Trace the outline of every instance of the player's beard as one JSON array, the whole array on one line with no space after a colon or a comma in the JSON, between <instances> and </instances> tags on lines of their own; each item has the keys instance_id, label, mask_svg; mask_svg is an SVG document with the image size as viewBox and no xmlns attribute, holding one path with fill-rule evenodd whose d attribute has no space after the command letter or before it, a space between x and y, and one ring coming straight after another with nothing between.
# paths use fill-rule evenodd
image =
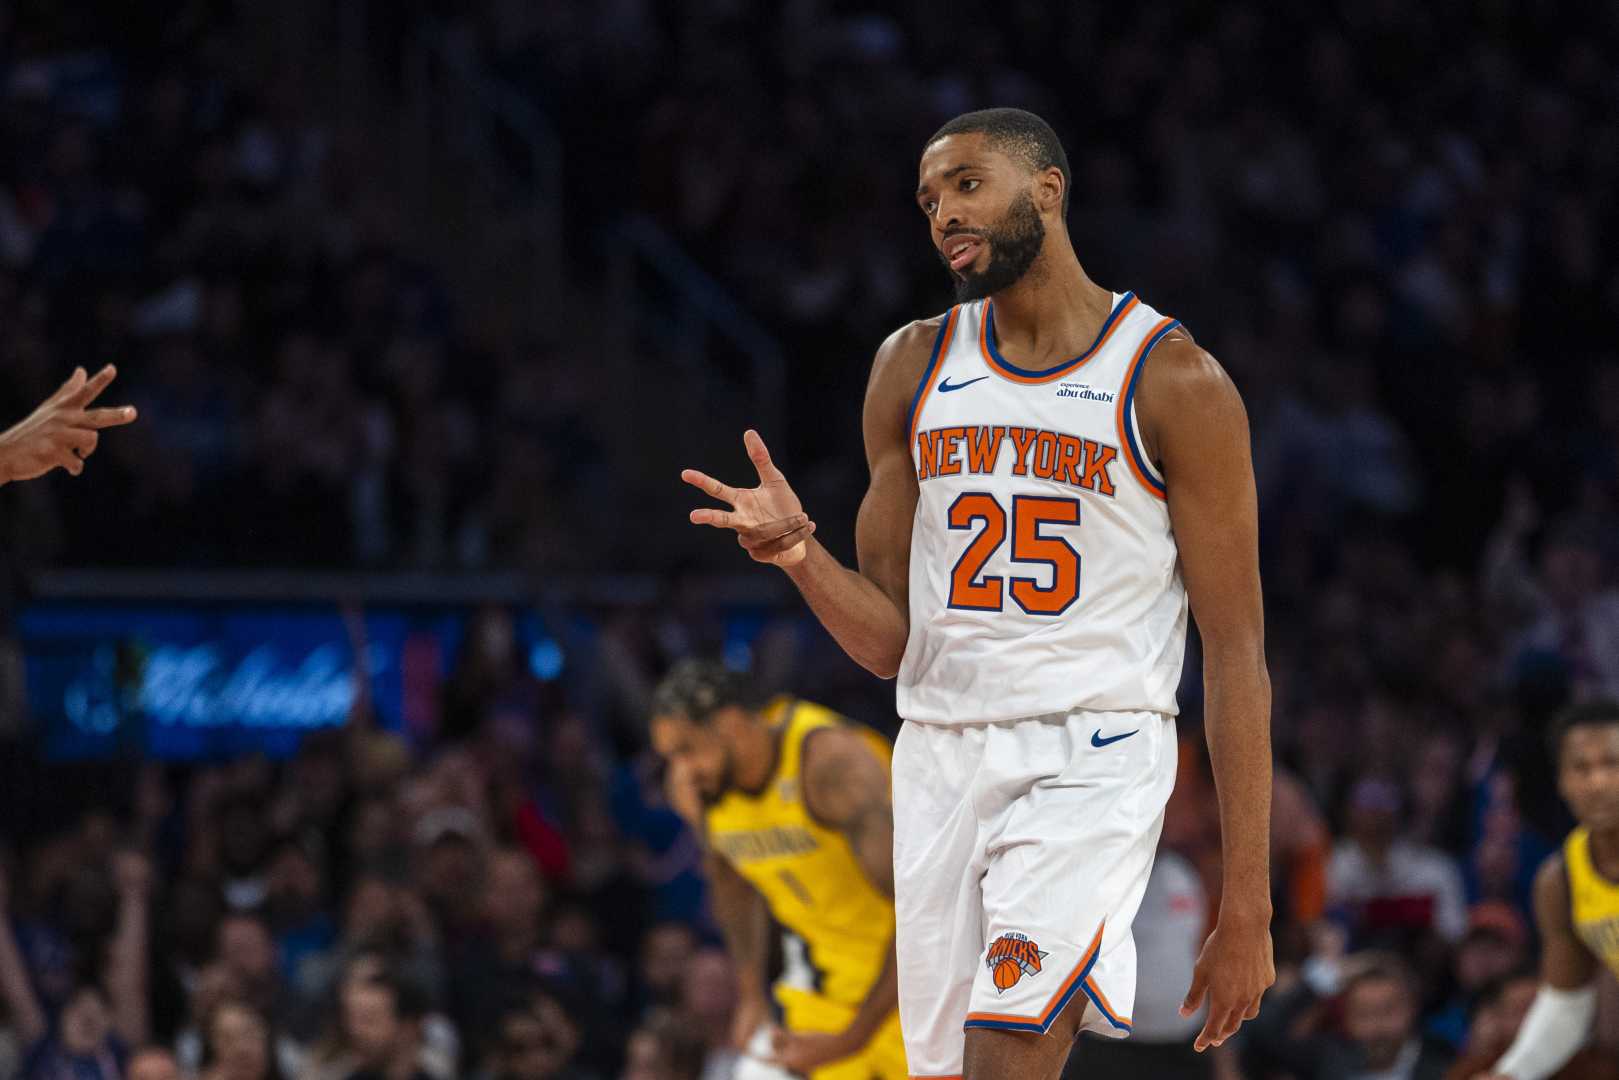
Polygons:
<instances>
[{"instance_id":1,"label":"player's beard","mask_svg":"<svg viewBox=\"0 0 1619 1080\"><path fill-rule=\"evenodd\" d=\"M957 301L963 303L984 298L1011 286L1023 278L1040 254L1045 238L1045 227L1029 194L1025 191L1013 203L1000 221L979 233L990 248L989 264L981 271L969 270L961 274L949 267L949 261L941 252L940 257L954 280Z\"/></svg>"}]
</instances>

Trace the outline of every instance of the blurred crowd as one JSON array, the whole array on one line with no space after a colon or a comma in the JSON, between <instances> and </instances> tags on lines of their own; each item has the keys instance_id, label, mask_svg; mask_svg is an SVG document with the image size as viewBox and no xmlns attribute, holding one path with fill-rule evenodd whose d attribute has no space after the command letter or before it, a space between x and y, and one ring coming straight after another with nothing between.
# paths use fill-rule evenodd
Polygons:
<instances>
[{"instance_id":1,"label":"blurred crowd","mask_svg":"<svg viewBox=\"0 0 1619 1080\"><path fill-rule=\"evenodd\" d=\"M379 133L344 129L307 80L244 23L251 9L222 0L166 0L137 7L86 0L72 4L0 3L0 363L0 412L20 417L79 364L122 368L111 398L136 404L151 422L104 451L92 489L46 484L7 495L8 549L27 565L345 566L457 568L568 566L579 558L559 536L552 514L598 458L607 417L592 402L592 387L573 378L578 342L487 341L457 323L442 274L419 259L387 171L395 159ZM121 543L104 544L96 523L117 519ZM184 545L172 542L177 518L188 521Z\"/></svg>"},{"instance_id":2,"label":"blurred crowd","mask_svg":"<svg viewBox=\"0 0 1619 1080\"><path fill-rule=\"evenodd\" d=\"M1548 717L1569 700L1619 695L1619 356L1604 329L1618 314L1619 8L1575 3L1067 4L1011 0L989 13L942 18L936 4L483 2L449 10L488 66L551 114L567 146L570 228L584 246L626 209L649 212L781 334L791 362L793 442L780 452L833 549L846 551L864 478L857 411L870 352L892 326L945 307L948 287L908 197L922 140L955 112L991 103L1034 108L1064 135L1076 175L1071 230L1091 276L1176 315L1233 373L1249 406L1260 490L1276 749L1277 984L1265 1013L1219 1066L1247 1079L1468 1076L1511 1037L1534 985L1530 876L1569 828L1543 739ZM664 804L641 729L649 685L678 657L722 646L697 575L643 536L577 539L644 472L671 471L654 438L620 430L583 322L552 341L485 340L458 324L441 274L412 260L367 198L369 161L330 130L294 74L247 66L229 4L171 2L75 20L56 4L0 3L0 409L18 417L76 364L115 360L125 371L109 398L141 406L141 424L107 440L83 480L6 488L0 521L7 566L264 564L661 570L671 584L653 603L607 612L598 653L544 684L500 647L472 648L444 689L443 744L412 746L358 718L281 766L253 759L194 770L113 770L91 809L10 837L0 969L12 1058L30 1076L415 1076L722 1078L732 976L704 915L692 841ZM1165 890L1137 936L1195 943L1220 877L1195 654L1182 693L1182 771L1165 833ZM754 654L770 687L805 690L891 732L892 701L796 612L784 612ZM1150 1002L1182 991L1144 984L1139 1041L1183 1039L1168 1010L1154 1028ZM733 544L713 543L707 566L748 572ZM595 289L585 255L571 288Z\"/></svg>"}]
</instances>

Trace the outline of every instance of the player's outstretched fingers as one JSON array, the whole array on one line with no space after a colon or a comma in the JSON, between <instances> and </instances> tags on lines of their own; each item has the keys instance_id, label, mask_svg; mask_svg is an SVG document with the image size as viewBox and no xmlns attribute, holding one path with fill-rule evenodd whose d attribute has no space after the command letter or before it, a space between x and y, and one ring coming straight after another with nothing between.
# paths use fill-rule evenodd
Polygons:
<instances>
[{"instance_id":1,"label":"player's outstretched fingers","mask_svg":"<svg viewBox=\"0 0 1619 1080\"><path fill-rule=\"evenodd\" d=\"M96 399L117 376L117 368L109 363L94 376L87 379L81 387L70 395L69 403L78 408L84 408ZM82 367L75 374L83 371Z\"/></svg>"},{"instance_id":2,"label":"player's outstretched fingers","mask_svg":"<svg viewBox=\"0 0 1619 1080\"><path fill-rule=\"evenodd\" d=\"M744 444L750 459L753 463L762 482L769 483L783 479L783 474L777 469L763 440L756 430L748 429L744 434Z\"/></svg>"},{"instance_id":3,"label":"player's outstretched fingers","mask_svg":"<svg viewBox=\"0 0 1619 1080\"><path fill-rule=\"evenodd\" d=\"M714 497L735 505L741 492L737 489L696 469L686 469L681 472L681 479L688 484L697 488Z\"/></svg>"},{"instance_id":4,"label":"player's outstretched fingers","mask_svg":"<svg viewBox=\"0 0 1619 1080\"><path fill-rule=\"evenodd\" d=\"M85 421L89 427L97 429L126 425L137 419L137 409L131 406L90 409L85 412Z\"/></svg>"},{"instance_id":5,"label":"player's outstretched fingers","mask_svg":"<svg viewBox=\"0 0 1619 1080\"><path fill-rule=\"evenodd\" d=\"M693 524L706 525L718 528L730 529L737 527L737 516L734 512L708 508L699 508L691 511L688 518Z\"/></svg>"},{"instance_id":6,"label":"player's outstretched fingers","mask_svg":"<svg viewBox=\"0 0 1619 1080\"><path fill-rule=\"evenodd\" d=\"M75 396L82 391L87 381L87 375L84 368L76 367L70 376L49 399L49 403L56 404L67 403Z\"/></svg>"}]
</instances>

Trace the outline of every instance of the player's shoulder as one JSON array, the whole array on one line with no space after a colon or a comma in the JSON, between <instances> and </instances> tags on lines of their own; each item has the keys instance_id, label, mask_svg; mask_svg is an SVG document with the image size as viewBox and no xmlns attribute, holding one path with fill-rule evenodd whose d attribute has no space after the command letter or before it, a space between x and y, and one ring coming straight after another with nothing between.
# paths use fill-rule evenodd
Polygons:
<instances>
[{"instance_id":1,"label":"player's shoulder","mask_svg":"<svg viewBox=\"0 0 1619 1080\"><path fill-rule=\"evenodd\" d=\"M886 793L887 765L853 721L814 727L805 737L800 768L803 796L806 808L822 826L837 828L862 804L879 791Z\"/></svg>"},{"instance_id":2,"label":"player's shoulder","mask_svg":"<svg viewBox=\"0 0 1619 1080\"><path fill-rule=\"evenodd\" d=\"M1201 346L1183 328L1176 326L1155 345L1143 368L1135 399L1137 415L1150 444L1158 448L1165 432L1188 422L1215 430L1246 422L1246 411L1239 391L1228 372L1212 354Z\"/></svg>"},{"instance_id":3,"label":"player's shoulder","mask_svg":"<svg viewBox=\"0 0 1619 1080\"><path fill-rule=\"evenodd\" d=\"M1144 382L1143 389L1152 388L1163 394L1198 395L1234 387L1229 374L1210 352L1199 345L1184 327L1176 325L1155 346L1143 372Z\"/></svg>"},{"instance_id":4,"label":"player's shoulder","mask_svg":"<svg viewBox=\"0 0 1619 1080\"><path fill-rule=\"evenodd\" d=\"M934 316L911 321L890 333L878 348L874 362L874 374L886 368L918 369L926 364L949 316L949 311Z\"/></svg>"},{"instance_id":5,"label":"player's shoulder","mask_svg":"<svg viewBox=\"0 0 1619 1080\"><path fill-rule=\"evenodd\" d=\"M867 388L868 418L875 417L887 431L892 426L895 416L900 416L908 408L931 359L934 347L950 314L946 313L909 322L890 333L878 348L872 365Z\"/></svg>"},{"instance_id":6,"label":"player's shoulder","mask_svg":"<svg viewBox=\"0 0 1619 1080\"><path fill-rule=\"evenodd\" d=\"M813 773L819 779L840 778L846 775L852 766L858 768L868 761L881 761L871 740L857 724L833 713L834 721L815 725L804 733L801 754L801 770L807 777Z\"/></svg>"},{"instance_id":7,"label":"player's shoulder","mask_svg":"<svg viewBox=\"0 0 1619 1080\"><path fill-rule=\"evenodd\" d=\"M1544 859L1535 873L1532 890L1536 911L1543 923L1549 918L1557 925L1564 925L1569 919L1572 900L1567 861L1564 851L1558 849Z\"/></svg>"}]
</instances>

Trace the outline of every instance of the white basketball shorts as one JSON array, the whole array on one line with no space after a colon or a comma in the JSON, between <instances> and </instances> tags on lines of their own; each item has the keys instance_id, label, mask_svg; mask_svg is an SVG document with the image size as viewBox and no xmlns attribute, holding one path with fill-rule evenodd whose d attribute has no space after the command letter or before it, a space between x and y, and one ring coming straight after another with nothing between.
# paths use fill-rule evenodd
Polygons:
<instances>
[{"instance_id":1,"label":"white basketball shorts","mask_svg":"<svg viewBox=\"0 0 1619 1080\"><path fill-rule=\"evenodd\" d=\"M1044 1034L1077 994L1088 999L1082 1027L1114 1038L1128 1035L1135 990L1136 956L1131 927L1148 881L1177 764L1175 720L1162 713L1079 712L1016 721L953 725L904 724L893 753L894 850L900 1015L912 1077L959 1077L966 1029L977 1027Z\"/></svg>"}]
</instances>

